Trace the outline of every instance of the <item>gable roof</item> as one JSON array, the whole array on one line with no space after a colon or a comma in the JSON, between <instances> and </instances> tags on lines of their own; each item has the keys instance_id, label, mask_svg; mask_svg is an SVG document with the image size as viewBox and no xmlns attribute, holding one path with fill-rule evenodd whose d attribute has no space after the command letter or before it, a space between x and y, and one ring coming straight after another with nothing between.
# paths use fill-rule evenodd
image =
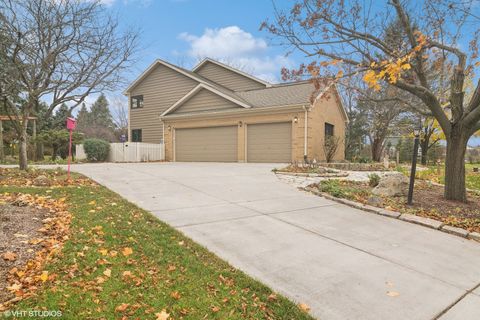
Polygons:
<instances>
[{"instance_id":1,"label":"gable roof","mask_svg":"<svg viewBox=\"0 0 480 320\"><path fill-rule=\"evenodd\" d=\"M226 69L243 76L248 78L268 87L273 86L269 82L265 81L247 73L232 67L228 66L228 65L212 59L207 57L208 58L205 58L195 66L192 70L192 72L196 73L199 69L205 65L205 64L210 63L214 64Z\"/></svg>"},{"instance_id":2,"label":"gable roof","mask_svg":"<svg viewBox=\"0 0 480 320\"><path fill-rule=\"evenodd\" d=\"M297 82L275 85L271 87L263 89L257 89L239 92L236 92L236 94L255 107L264 107L280 105L295 105L306 104L310 105L312 101L312 97L315 96L316 91L315 87L311 81L303 81L301 82Z\"/></svg>"},{"instance_id":3,"label":"gable roof","mask_svg":"<svg viewBox=\"0 0 480 320\"><path fill-rule=\"evenodd\" d=\"M240 99L237 99L228 94L226 94L214 88L204 84L200 83L194 88L179 100L161 114L161 116L165 116L178 108L182 105L201 90L205 89L226 99L242 107L247 108L251 108L251 106Z\"/></svg>"}]
</instances>

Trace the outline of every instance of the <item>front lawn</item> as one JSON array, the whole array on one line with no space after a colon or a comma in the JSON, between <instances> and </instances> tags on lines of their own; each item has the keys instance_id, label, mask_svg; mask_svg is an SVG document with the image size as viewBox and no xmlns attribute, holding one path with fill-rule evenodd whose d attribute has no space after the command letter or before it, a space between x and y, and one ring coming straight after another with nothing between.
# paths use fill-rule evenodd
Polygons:
<instances>
[{"instance_id":1,"label":"front lawn","mask_svg":"<svg viewBox=\"0 0 480 320\"><path fill-rule=\"evenodd\" d=\"M38 286L33 295L9 307L10 310L60 310L66 319L312 319L307 313L285 298L231 266L150 214L125 200L115 193L76 174L73 184L67 185L58 180L65 174L59 171L39 172L57 180L51 187L26 187L20 181L32 181L32 176L10 169L0 171L1 182L0 193L6 194L12 199L19 194L44 201L55 199L65 204L72 217L69 225L68 238L61 249L45 259L40 278L32 279L32 286ZM17 273L10 272L12 278L26 275ZM17 295L24 294L18 290Z\"/></svg>"},{"instance_id":2,"label":"front lawn","mask_svg":"<svg viewBox=\"0 0 480 320\"><path fill-rule=\"evenodd\" d=\"M444 182L444 165L439 166L430 166L425 170L417 170L416 175L417 178L427 180L443 184ZM473 168L480 168L480 164L466 164L466 187L470 189L480 190L480 172L474 172ZM410 172L410 168L404 167L399 167L397 170L409 176Z\"/></svg>"},{"instance_id":3,"label":"front lawn","mask_svg":"<svg viewBox=\"0 0 480 320\"><path fill-rule=\"evenodd\" d=\"M477 193L468 193L468 203L452 201L448 201L443 198L443 187L435 185L422 180L417 180L415 184L414 195L414 202L412 206L408 206L406 197L396 197L374 196L380 198L380 204L377 200L376 205L386 209L403 213L407 213L430 218L441 221L445 224L466 229L470 231L480 232L480 195ZM337 197L359 202L367 205L369 198L373 196L371 187L366 183L342 180L324 180L317 184L310 185L310 187Z\"/></svg>"}]
</instances>

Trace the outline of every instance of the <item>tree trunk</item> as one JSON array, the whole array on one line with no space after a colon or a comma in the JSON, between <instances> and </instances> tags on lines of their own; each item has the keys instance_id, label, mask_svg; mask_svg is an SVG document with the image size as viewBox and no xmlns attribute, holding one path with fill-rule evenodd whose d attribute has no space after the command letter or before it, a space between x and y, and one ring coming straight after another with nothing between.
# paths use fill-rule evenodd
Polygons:
<instances>
[{"instance_id":1,"label":"tree trunk","mask_svg":"<svg viewBox=\"0 0 480 320\"><path fill-rule=\"evenodd\" d=\"M428 147L429 141L427 140L421 140L420 144L421 150L421 164L423 165L427 165L428 157Z\"/></svg>"},{"instance_id":2,"label":"tree trunk","mask_svg":"<svg viewBox=\"0 0 480 320\"><path fill-rule=\"evenodd\" d=\"M35 157L36 155L35 161L43 161L44 159L44 144L42 142L38 142L36 145L36 150Z\"/></svg>"},{"instance_id":3,"label":"tree trunk","mask_svg":"<svg viewBox=\"0 0 480 320\"><path fill-rule=\"evenodd\" d=\"M468 139L460 132L453 132L458 130L452 130L452 134L447 138L447 144L445 170L445 184L444 195L445 199L466 202L465 169L465 156Z\"/></svg>"},{"instance_id":4,"label":"tree trunk","mask_svg":"<svg viewBox=\"0 0 480 320\"><path fill-rule=\"evenodd\" d=\"M27 144L28 136L27 134L28 120L24 120L24 123L22 124L21 133L19 139L19 169L22 170L27 170L28 166L27 148Z\"/></svg>"},{"instance_id":5,"label":"tree trunk","mask_svg":"<svg viewBox=\"0 0 480 320\"><path fill-rule=\"evenodd\" d=\"M371 149L372 155L372 160L376 162L380 162L381 160L382 153L383 149L383 140L379 139L374 139L372 145L371 144L372 151Z\"/></svg>"}]
</instances>

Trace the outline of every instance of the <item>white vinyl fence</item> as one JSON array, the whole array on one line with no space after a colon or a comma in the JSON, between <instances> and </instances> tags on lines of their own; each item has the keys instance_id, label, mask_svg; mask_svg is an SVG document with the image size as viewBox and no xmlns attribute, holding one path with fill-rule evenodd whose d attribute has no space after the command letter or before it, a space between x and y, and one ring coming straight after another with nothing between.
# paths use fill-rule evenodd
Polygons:
<instances>
[{"instance_id":1,"label":"white vinyl fence","mask_svg":"<svg viewBox=\"0 0 480 320\"><path fill-rule=\"evenodd\" d=\"M110 151L108 159L109 162L138 162L161 161L165 159L164 150L164 144L155 144L136 142L128 142L124 143L110 143ZM83 145L76 145L76 154L78 160L87 158L83 149ZM78 156L84 156L82 158Z\"/></svg>"}]
</instances>

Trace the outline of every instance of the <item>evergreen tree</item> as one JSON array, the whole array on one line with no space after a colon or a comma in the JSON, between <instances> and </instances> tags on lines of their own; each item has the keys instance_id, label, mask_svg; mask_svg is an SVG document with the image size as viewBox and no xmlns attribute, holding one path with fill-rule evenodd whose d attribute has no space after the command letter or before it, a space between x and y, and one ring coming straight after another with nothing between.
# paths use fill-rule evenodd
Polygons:
<instances>
[{"instance_id":1,"label":"evergreen tree","mask_svg":"<svg viewBox=\"0 0 480 320\"><path fill-rule=\"evenodd\" d=\"M76 118L77 122L77 130L81 132L84 132L86 128L88 128L91 124L91 117L90 113L86 107L85 103L82 103L82 106L78 113Z\"/></svg>"},{"instance_id":2,"label":"evergreen tree","mask_svg":"<svg viewBox=\"0 0 480 320\"><path fill-rule=\"evenodd\" d=\"M90 112L91 124L95 127L114 128L114 125L111 113L110 113L108 100L106 98L104 94L101 94L92 106Z\"/></svg>"},{"instance_id":3,"label":"evergreen tree","mask_svg":"<svg viewBox=\"0 0 480 320\"><path fill-rule=\"evenodd\" d=\"M67 117L71 117L71 112L68 106L64 103L58 108L58 109L54 115L53 118L52 124L52 128L55 129L60 130L65 129Z\"/></svg>"}]
</instances>

